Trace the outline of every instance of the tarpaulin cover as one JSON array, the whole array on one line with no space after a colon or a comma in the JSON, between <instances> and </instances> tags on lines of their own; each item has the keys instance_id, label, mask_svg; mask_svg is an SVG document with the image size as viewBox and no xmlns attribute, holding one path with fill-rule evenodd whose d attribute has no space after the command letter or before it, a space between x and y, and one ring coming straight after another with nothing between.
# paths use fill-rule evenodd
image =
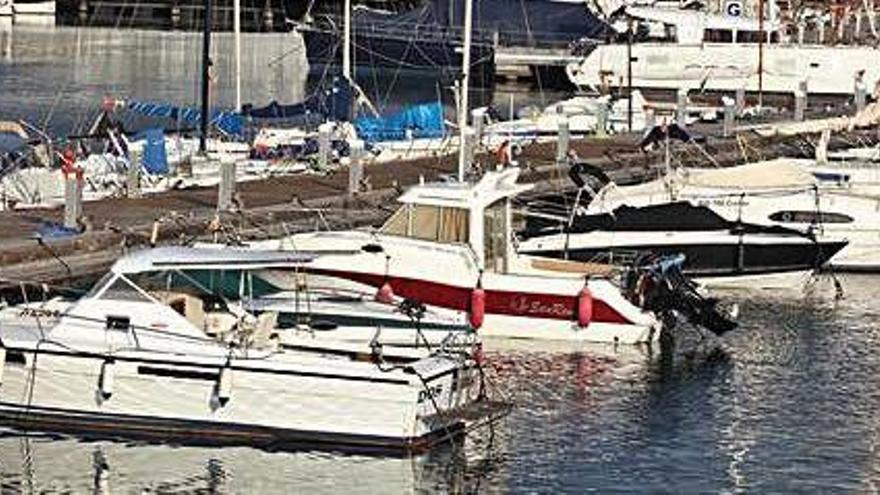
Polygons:
<instances>
[{"instance_id":1,"label":"tarpaulin cover","mask_svg":"<svg viewBox=\"0 0 880 495\"><path fill-rule=\"evenodd\" d=\"M146 142L144 148L142 159L142 166L148 173L159 175L167 174L169 170L165 146L164 131L160 128L153 128L145 130L141 133Z\"/></svg>"},{"instance_id":2,"label":"tarpaulin cover","mask_svg":"<svg viewBox=\"0 0 880 495\"><path fill-rule=\"evenodd\" d=\"M244 105L242 109L243 114L254 119L295 119L310 116L316 116L321 120L339 121L350 121L353 98L353 88L345 81L337 79L333 83L331 87L319 90L300 103L294 104L280 104L276 100L263 107L255 108L250 104Z\"/></svg>"},{"instance_id":3,"label":"tarpaulin cover","mask_svg":"<svg viewBox=\"0 0 880 495\"><path fill-rule=\"evenodd\" d=\"M369 142L377 142L393 140L402 140L410 137L417 138L431 138L442 137L444 133L443 106L438 102L410 106L399 112L386 117L364 117L356 119L354 124L359 138Z\"/></svg>"},{"instance_id":4,"label":"tarpaulin cover","mask_svg":"<svg viewBox=\"0 0 880 495\"><path fill-rule=\"evenodd\" d=\"M195 108L187 107L179 107L164 103L128 101L127 109L132 112L149 117L166 118L186 123L188 125L195 126L199 124L201 119L201 112ZM209 124L216 127L228 135L242 137L244 128L244 120L241 114L232 111L212 110Z\"/></svg>"}]
</instances>

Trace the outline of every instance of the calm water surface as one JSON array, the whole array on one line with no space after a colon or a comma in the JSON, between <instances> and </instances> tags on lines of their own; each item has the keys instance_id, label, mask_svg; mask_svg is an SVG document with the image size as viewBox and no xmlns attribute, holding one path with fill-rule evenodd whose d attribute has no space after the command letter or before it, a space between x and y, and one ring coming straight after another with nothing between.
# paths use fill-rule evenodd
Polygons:
<instances>
[{"instance_id":1,"label":"calm water surface","mask_svg":"<svg viewBox=\"0 0 880 495\"><path fill-rule=\"evenodd\" d=\"M876 301L878 277L846 276L847 298L836 302L826 291L781 293L761 291L728 293L741 303L741 328L724 338L698 342L693 335L681 337L675 352L606 349L491 343L490 364L495 385L517 404L511 416L494 430L472 436L461 449L448 448L414 459L384 459L311 452L275 453L243 448L213 449L84 441L46 436L0 435L0 486L3 492L52 493L298 493L515 492L819 493L877 492L880 412L880 306ZM60 134L90 119L104 95L189 103L197 100L198 37L189 33L31 28L0 23L0 118L26 118ZM322 75L308 71L294 35L261 35L245 38L245 101L294 100L307 93ZM367 91L386 108L437 98L440 81L366 72L359 74ZM220 105L232 105L230 38L220 35L215 55L218 83L215 95ZM487 91L480 97L506 105L506 93ZM518 102L542 103L548 94L517 95Z\"/></svg>"}]
</instances>

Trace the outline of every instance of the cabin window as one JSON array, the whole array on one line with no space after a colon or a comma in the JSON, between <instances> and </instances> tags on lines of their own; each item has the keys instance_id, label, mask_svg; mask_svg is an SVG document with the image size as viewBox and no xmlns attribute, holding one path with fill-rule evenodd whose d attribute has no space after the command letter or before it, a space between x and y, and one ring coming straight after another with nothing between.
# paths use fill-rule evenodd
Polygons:
<instances>
[{"instance_id":1,"label":"cabin window","mask_svg":"<svg viewBox=\"0 0 880 495\"><path fill-rule=\"evenodd\" d=\"M408 232L409 218L410 207L407 205L398 209L385 223L380 230L383 233L393 235L406 236Z\"/></svg>"},{"instance_id":2,"label":"cabin window","mask_svg":"<svg viewBox=\"0 0 880 495\"><path fill-rule=\"evenodd\" d=\"M757 31L737 30L736 41L739 43L752 43L767 42L767 33L765 32ZM773 33L777 36L774 37L776 41L774 42L778 42L778 33Z\"/></svg>"},{"instance_id":3,"label":"cabin window","mask_svg":"<svg viewBox=\"0 0 880 495\"><path fill-rule=\"evenodd\" d=\"M731 43L733 40L733 34L732 30L726 29L706 29L704 33L704 41L714 43Z\"/></svg>"},{"instance_id":4,"label":"cabin window","mask_svg":"<svg viewBox=\"0 0 880 495\"><path fill-rule=\"evenodd\" d=\"M105 299L122 301L143 302L151 302L149 298L142 293L131 283L121 276L120 275L102 294L100 299Z\"/></svg>"},{"instance_id":5,"label":"cabin window","mask_svg":"<svg viewBox=\"0 0 880 495\"><path fill-rule=\"evenodd\" d=\"M804 211L787 210L776 212L769 216L770 220L787 223L803 223L816 224L823 223L827 224L832 223L853 223L855 219L845 214L826 212Z\"/></svg>"},{"instance_id":6,"label":"cabin window","mask_svg":"<svg viewBox=\"0 0 880 495\"><path fill-rule=\"evenodd\" d=\"M445 207L422 205L407 205L398 210L386 222L381 229L382 233L402 236L445 243L467 243L469 239L469 210L461 208Z\"/></svg>"},{"instance_id":7,"label":"cabin window","mask_svg":"<svg viewBox=\"0 0 880 495\"><path fill-rule=\"evenodd\" d=\"M411 237L418 239L429 240L436 240L439 224L439 207L423 205L415 205L412 207L411 222Z\"/></svg>"},{"instance_id":8,"label":"cabin window","mask_svg":"<svg viewBox=\"0 0 880 495\"><path fill-rule=\"evenodd\" d=\"M486 208L484 214L484 249L485 269L489 271L501 272L505 272L507 268L506 264L507 258L507 210L505 201L501 200Z\"/></svg>"}]
</instances>

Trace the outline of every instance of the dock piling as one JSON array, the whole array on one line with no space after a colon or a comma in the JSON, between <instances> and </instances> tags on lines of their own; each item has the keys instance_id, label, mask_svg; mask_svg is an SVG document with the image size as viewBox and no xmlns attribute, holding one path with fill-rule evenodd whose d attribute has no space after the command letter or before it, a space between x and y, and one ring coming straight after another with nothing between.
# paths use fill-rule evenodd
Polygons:
<instances>
[{"instance_id":1,"label":"dock piling","mask_svg":"<svg viewBox=\"0 0 880 495\"><path fill-rule=\"evenodd\" d=\"M565 164L567 159L570 143L570 127L568 118L564 113L561 105L557 106L558 126L557 146L556 155L556 162L560 165Z\"/></svg>"},{"instance_id":2,"label":"dock piling","mask_svg":"<svg viewBox=\"0 0 880 495\"><path fill-rule=\"evenodd\" d=\"M602 138L607 137L607 125L609 109L606 105L600 104L597 107L597 112L596 116L597 120L596 127L596 136Z\"/></svg>"},{"instance_id":3,"label":"dock piling","mask_svg":"<svg viewBox=\"0 0 880 495\"><path fill-rule=\"evenodd\" d=\"M236 178L236 165L235 160L230 157L223 157L220 162L220 182L218 190L218 196L217 211L231 211L235 209L235 205L233 200L235 192Z\"/></svg>"},{"instance_id":4,"label":"dock piling","mask_svg":"<svg viewBox=\"0 0 880 495\"><path fill-rule=\"evenodd\" d=\"M477 144L481 142L483 134L485 122L486 110L483 108L477 108L472 110L472 123L474 130L476 140Z\"/></svg>"},{"instance_id":5,"label":"dock piling","mask_svg":"<svg viewBox=\"0 0 880 495\"><path fill-rule=\"evenodd\" d=\"M867 88L864 81L864 72L860 71L855 77L854 96L855 109L858 114L865 109L867 102Z\"/></svg>"},{"instance_id":6,"label":"dock piling","mask_svg":"<svg viewBox=\"0 0 880 495\"><path fill-rule=\"evenodd\" d=\"M739 116L743 115L745 108L746 104L745 95L745 88L741 87L737 89L735 95L736 115Z\"/></svg>"},{"instance_id":7,"label":"dock piling","mask_svg":"<svg viewBox=\"0 0 880 495\"><path fill-rule=\"evenodd\" d=\"M363 178L363 169L362 158L365 145L364 141L359 139L353 139L350 144L349 167L349 176L347 192L349 197L356 195L360 191Z\"/></svg>"},{"instance_id":8,"label":"dock piling","mask_svg":"<svg viewBox=\"0 0 880 495\"><path fill-rule=\"evenodd\" d=\"M126 187L127 197L132 198L137 198L141 196L140 185L140 169L142 165L142 150L132 150L130 154L130 159L126 177Z\"/></svg>"},{"instance_id":9,"label":"dock piling","mask_svg":"<svg viewBox=\"0 0 880 495\"><path fill-rule=\"evenodd\" d=\"M736 101L725 95L722 99L724 111L722 134L724 137L728 137L732 135L734 129L736 117Z\"/></svg>"},{"instance_id":10,"label":"dock piling","mask_svg":"<svg viewBox=\"0 0 880 495\"><path fill-rule=\"evenodd\" d=\"M83 199L82 195L83 189L83 180L81 170L75 173L69 174L65 174L65 199L64 222L64 227L68 229L79 229L79 224L82 213L82 205Z\"/></svg>"},{"instance_id":11,"label":"dock piling","mask_svg":"<svg viewBox=\"0 0 880 495\"><path fill-rule=\"evenodd\" d=\"M803 121L805 117L805 113L808 105L807 96L808 88L806 80L800 81L797 89L794 94L795 101L794 108L794 119L797 121Z\"/></svg>"},{"instance_id":12,"label":"dock piling","mask_svg":"<svg viewBox=\"0 0 880 495\"><path fill-rule=\"evenodd\" d=\"M681 128L686 127L687 123L687 102L688 88L679 88L677 92L676 111L676 122Z\"/></svg>"},{"instance_id":13,"label":"dock piling","mask_svg":"<svg viewBox=\"0 0 880 495\"><path fill-rule=\"evenodd\" d=\"M329 123L323 123L318 126L318 166L319 170L327 170L329 166L329 160L331 140L331 134L333 129L333 125Z\"/></svg>"}]
</instances>

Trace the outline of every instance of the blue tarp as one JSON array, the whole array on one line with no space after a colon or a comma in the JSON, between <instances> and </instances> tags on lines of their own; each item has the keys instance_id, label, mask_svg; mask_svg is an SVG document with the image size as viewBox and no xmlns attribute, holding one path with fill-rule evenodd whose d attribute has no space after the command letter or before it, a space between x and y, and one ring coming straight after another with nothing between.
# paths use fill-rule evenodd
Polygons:
<instances>
[{"instance_id":1,"label":"blue tarp","mask_svg":"<svg viewBox=\"0 0 880 495\"><path fill-rule=\"evenodd\" d=\"M164 136L164 131L160 128L154 128L143 131L139 137L143 137L146 141L142 158L142 165L148 173L160 175L167 174L169 170L167 160Z\"/></svg>"},{"instance_id":2,"label":"blue tarp","mask_svg":"<svg viewBox=\"0 0 880 495\"><path fill-rule=\"evenodd\" d=\"M410 106L399 112L386 117L364 117L356 119L354 124L359 137L368 142L377 142L393 140L400 140L409 138L407 131L411 131L411 136L415 138L432 138L441 137L445 134L443 115L443 106L438 102Z\"/></svg>"},{"instance_id":3,"label":"blue tarp","mask_svg":"<svg viewBox=\"0 0 880 495\"><path fill-rule=\"evenodd\" d=\"M128 110L145 116L172 119L194 126L200 124L201 112L195 108L187 107L178 107L165 103L129 101L127 105ZM209 124L215 126L228 135L242 137L244 129L244 119L242 115L236 112L219 110L214 109L211 113Z\"/></svg>"}]
</instances>

